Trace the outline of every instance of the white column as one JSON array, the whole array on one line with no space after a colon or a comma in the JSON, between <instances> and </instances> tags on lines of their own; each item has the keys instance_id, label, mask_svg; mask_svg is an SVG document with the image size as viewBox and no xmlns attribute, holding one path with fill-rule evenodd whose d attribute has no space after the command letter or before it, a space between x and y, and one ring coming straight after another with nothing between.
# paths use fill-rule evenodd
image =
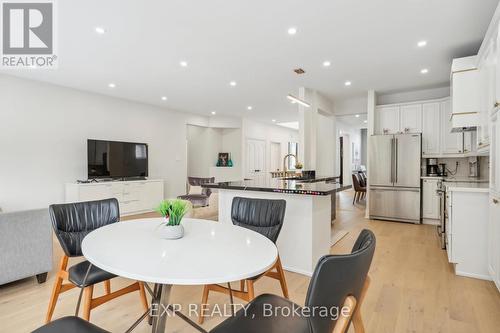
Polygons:
<instances>
[{"instance_id":1,"label":"white column","mask_svg":"<svg viewBox=\"0 0 500 333\"><path fill-rule=\"evenodd\" d=\"M367 126L368 124L367 131L367 164L368 180L366 198L366 204L365 217L369 219L369 183L371 178L370 173L369 153L371 136L374 134L375 122L376 95L376 92L373 90L368 90L367 113Z\"/></svg>"}]
</instances>

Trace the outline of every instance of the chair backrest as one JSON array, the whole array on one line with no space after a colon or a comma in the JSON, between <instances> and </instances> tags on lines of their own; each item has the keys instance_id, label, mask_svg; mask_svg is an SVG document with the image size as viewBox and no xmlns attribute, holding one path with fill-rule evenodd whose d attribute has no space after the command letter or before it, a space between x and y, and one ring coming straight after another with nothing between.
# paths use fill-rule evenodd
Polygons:
<instances>
[{"instance_id":1,"label":"chair backrest","mask_svg":"<svg viewBox=\"0 0 500 333\"><path fill-rule=\"evenodd\" d=\"M365 229L360 234L354 245L352 253L344 255L328 255L321 258L317 264L309 285L305 305L311 309L316 308L316 315L310 317L310 323L315 333L328 333L332 332L338 318L335 314L339 316L345 300L349 296L353 296L359 301L360 297L371 263L375 249L376 241L374 234L369 230ZM327 309L329 316L321 316L320 309Z\"/></svg>"},{"instance_id":2,"label":"chair backrest","mask_svg":"<svg viewBox=\"0 0 500 333\"><path fill-rule=\"evenodd\" d=\"M357 172L352 174L352 179L353 187L355 191L359 191L361 188L361 187Z\"/></svg>"},{"instance_id":3,"label":"chair backrest","mask_svg":"<svg viewBox=\"0 0 500 333\"><path fill-rule=\"evenodd\" d=\"M233 224L239 226L247 228L257 232L265 236L275 243L277 240L283 224L286 207L286 200L275 200L250 198L234 197L232 203L231 217Z\"/></svg>"},{"instance_id":4,"label":"chair backrest","mask_svg":"<svg viewBox=\"0 0 500 333\"><path fill-rule=\"evenodd\" d=\"M215 181L215 177L204 178L200 177L188 177L188 184L191 186L201 186L201 184L206 183L214 183ZM208 197L210 196L212 192L211 189L207 188L203 188L202 190L202 194L206 195Z\"/></svg>"},{"instance_id":5,"label":"chair backrest","mask_svg":"<svg viewBox=\"0 0 500 333\"><path fill-rule=\"evenodd\" d=\"M66 255L70 257L82 256L81 248L81 244L85 236L92 231L100 227L120 221L119 206L116 198L101 200L75 203L59 204L54 204L49 207L49 211L54 231Z\"/></svg>"},{"instance_id":6,"label":"chair backrest","mask_svg":"<svg viewBox=\"0 0 500 333\"><path fill-rule=\"evenodd\" d=\"M365 173L364 172L360 172L358 173L360 181L360 185L363 187L366 187L367 183L367 178Z\"/></svg>"}]
</instances>

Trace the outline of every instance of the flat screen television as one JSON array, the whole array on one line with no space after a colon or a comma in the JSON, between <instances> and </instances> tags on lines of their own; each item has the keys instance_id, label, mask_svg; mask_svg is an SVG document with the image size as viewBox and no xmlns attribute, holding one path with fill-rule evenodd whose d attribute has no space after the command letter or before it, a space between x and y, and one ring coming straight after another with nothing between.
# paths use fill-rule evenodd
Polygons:
<instances>
[{"instance_id":1,"label":"flat screen television","mask_svg":"<svg viewBox=\"0 0 500 333\"><path fill-rule=\"evenodd\" d=\"M144 177L148 177L148 148L147 144L141 143L135 143L98 140L89 139L87 142L88 160L88 179L105 178L123 178Z\"/></svg>"}]
</instances>

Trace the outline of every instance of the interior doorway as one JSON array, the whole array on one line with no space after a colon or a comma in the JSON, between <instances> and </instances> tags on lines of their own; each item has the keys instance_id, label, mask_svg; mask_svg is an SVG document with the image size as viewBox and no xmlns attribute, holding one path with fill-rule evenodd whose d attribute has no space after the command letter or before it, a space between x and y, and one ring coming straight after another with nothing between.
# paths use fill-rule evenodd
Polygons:
<instances>
[{"instance_id":1,"label":"interior doorway","mask_svg":"<svg viewBox=\"0 0 500 333\"><path fill-rule=\"evenodd\" d=\"M281 154L281 143L277 142L271 142L270 145L270 170L268 171L277 171L282 167L280 166L282 157Z\"/></svg>"},{"instance_id":2,"label":"interior doorway","mask_svg":"<svg viewBox=\"0 0 500 333\"><path fill-rule=\"evenodd\" d=\"M339 182L342 187L343 183L343 161L344 157L343 152L344 152L343 145L343 138L344 137L340 136L339 141L339 155L340 159L339 160L340 164L339 166L340 174L340 178Z\"/></svg>"},{"instance_id":3,"label":"interior doorway","mask_svg":"<svg viewBox=\"0 0 500 333\"><path fill-rule=\"evenodd\" d=\"M252 179L257 179L265 175L266 163L266 143L264 140L250 139L246 139L246 177Z\"/></svg>"}]
</instances>

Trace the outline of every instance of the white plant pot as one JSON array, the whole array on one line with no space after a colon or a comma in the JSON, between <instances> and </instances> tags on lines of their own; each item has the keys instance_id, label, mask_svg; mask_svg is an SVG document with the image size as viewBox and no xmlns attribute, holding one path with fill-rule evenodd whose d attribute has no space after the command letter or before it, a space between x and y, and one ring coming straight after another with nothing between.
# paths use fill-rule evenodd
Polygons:
<instances>
[{"instance_id":1,"label":"white plant pot","mask_svg":"<svg viewBox=\"0 0 500 333\"><path fill-rule=\"evenodd\" d=\"M161 225L159 229L159 233L161 238L164 239L178 239L183 237L184 233L184 229L182 225L171 226L165 225Z\"/></svg>"}]
</instances>

